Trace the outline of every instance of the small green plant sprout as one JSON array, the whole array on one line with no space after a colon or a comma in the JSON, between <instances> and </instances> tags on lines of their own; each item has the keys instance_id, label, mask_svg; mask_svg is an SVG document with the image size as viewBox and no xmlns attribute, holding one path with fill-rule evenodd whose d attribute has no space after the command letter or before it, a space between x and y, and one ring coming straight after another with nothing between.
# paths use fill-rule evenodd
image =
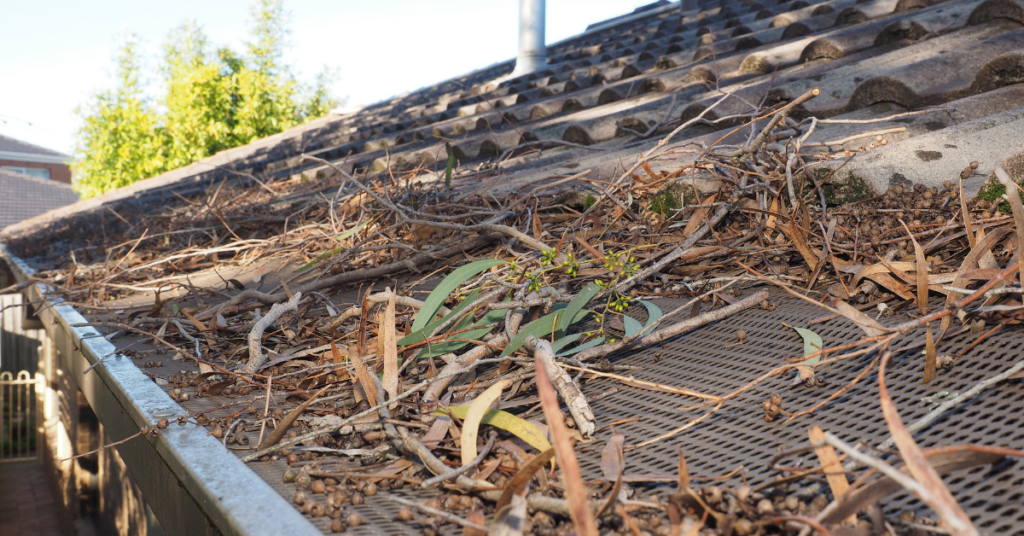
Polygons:
<instances>
[{"instance_id":1,"label":"small green plant sprout","mask_svg":"<svg viewBox=\"0 0 1024 536\"><path fill-rule=\"evenodd\" d=\"M567 259L561 263L561 266L565 268L565 273L571 277L576 277L581 264L576 261L572 252L567 252Z\"/></svg>"},{"instance_id":2,"label":"small green plant sprout","mask_svg":"<svg viewBox=\"0 0 1024 536\"><path fill-rule=\"evenodd\" d=\"M557 250L553 248L547 250L542 253L542 266L550 266L554 264L555 258L557 254Z\"/></svg>"},{"instance_id":3,"label":"small green plant sprout","mask_svg":"<svg viewBox=\"0 0 1024 536\"><path fill-rule=\"evenodd\" d=\"M584 199L583 207L584 211L588 210L598 201L595 197L591 195L587 195Z\"/></svg>"}]
</instances>

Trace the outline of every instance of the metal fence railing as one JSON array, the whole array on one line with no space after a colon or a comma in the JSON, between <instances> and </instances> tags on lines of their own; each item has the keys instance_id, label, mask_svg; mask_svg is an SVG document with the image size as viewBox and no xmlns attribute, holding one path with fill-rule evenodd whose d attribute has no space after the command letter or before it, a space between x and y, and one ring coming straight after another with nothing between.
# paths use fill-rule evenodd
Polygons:
<instances>
[{"instance_id":1,"label":"metal fence railing","mask_svg":"<svg viewBox=\"0 0 1024 536\"><path fill-rule=\"evenodd\" d=\"M30 459L34 459L37 437L35 427L35 393L36 379L28 371L19 371L16 377L10 372L0 372L0 462Z\"/></svg>"}]
</instances>

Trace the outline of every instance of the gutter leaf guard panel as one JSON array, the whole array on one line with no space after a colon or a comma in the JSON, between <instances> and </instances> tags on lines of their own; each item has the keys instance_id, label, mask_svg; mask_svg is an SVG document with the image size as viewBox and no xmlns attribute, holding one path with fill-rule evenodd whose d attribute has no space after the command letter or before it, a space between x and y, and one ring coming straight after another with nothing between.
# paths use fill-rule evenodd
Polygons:
<instances>
[{"instance_id":1,"label":"gutter leaf guard panel","mask_svg":"<svg viewBox=\"0 0 1024 536\"><path fill-rule=\"evenodd\" d=\"M142 427L154 425L161 417L173 422L156 437L143 436L116 447L147 502L168 534L205 534L248 535L267 534L312 535L321 533L264 481L202 428L191 423L180 427L173 420L187 413L137 367L131 359L112 354L117 349L93 327L72 328L70 325L89 322L75 308L55 301L39 313L60 354L60 370L71 375L100 419L109 438L117 440L136 434ZM0 243L0 254L21 282L32 276L36 271ZM25 289L31 300L50 304L43 283ZM101 364L86 375L82 371L108 354Z\"/></svg>"}]
</instances>

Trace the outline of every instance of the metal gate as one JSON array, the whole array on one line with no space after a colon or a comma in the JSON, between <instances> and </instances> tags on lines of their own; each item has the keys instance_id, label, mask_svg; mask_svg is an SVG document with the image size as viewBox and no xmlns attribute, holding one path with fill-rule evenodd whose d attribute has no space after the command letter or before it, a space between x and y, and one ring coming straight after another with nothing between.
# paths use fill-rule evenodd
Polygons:
<instances>
[{"instance_id":1,"label":"metal gate","mask_svg":"<svg viewBox=\"0 0 1024 536\"><path fill-rule=\"evenodd\" d=\"M7 371L0 373L0 462L34 459L37 436L35 428L35 391L36 381L28 371L21 371L15 376Z\"/></svg>"}]
</instances>

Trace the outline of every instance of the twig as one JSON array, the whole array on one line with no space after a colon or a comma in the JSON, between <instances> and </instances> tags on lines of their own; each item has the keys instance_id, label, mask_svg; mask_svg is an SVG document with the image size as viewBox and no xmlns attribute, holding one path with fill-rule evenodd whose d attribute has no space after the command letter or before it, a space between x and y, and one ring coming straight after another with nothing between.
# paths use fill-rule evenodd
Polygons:
<instances>
[{"instance_id":1,"label":"twig","mask_svg":"<svg viewBox=\"0 0 1024 536\"><path fill-rule=\"evenodd\" d=\"M471 469L478 466L489 453L496 440L497 435L492 432L487 442L477 457L464 466L458 467L440 475L435 476L423 481L421 485L424 488L432 487L440 483L454 478L467 472Z\"/></svg>"},{"instance_id":2,"label":"twig","mask_svg":"<svg viewBox=\"0 0 1024 536\"><path fill-rule=\"evenodd\" d=\"M392 494L388 498L393 502L419 509L419 510L432 516L438 517L446 521L452 522L468 528L487 533L487 527L469 521L448 512L427 506L415 501L405 499Z\"/></svg>"},{"instance_id":3,"label":"twig","mask_svg":"<svg viewBox=\"0 0 1024 536\"><path fill-rule=\"evenodd\" d=\"M248 336L249 354L249 358L242 371L251 374L256 373L266 360L266 356L262 353L262 338L265 330L280 318L285 313L296 309L303 293L295 292L289 300L284 304L276 303L272 306L270 311L254 325Z\"/></svg>"}]
</instances>

